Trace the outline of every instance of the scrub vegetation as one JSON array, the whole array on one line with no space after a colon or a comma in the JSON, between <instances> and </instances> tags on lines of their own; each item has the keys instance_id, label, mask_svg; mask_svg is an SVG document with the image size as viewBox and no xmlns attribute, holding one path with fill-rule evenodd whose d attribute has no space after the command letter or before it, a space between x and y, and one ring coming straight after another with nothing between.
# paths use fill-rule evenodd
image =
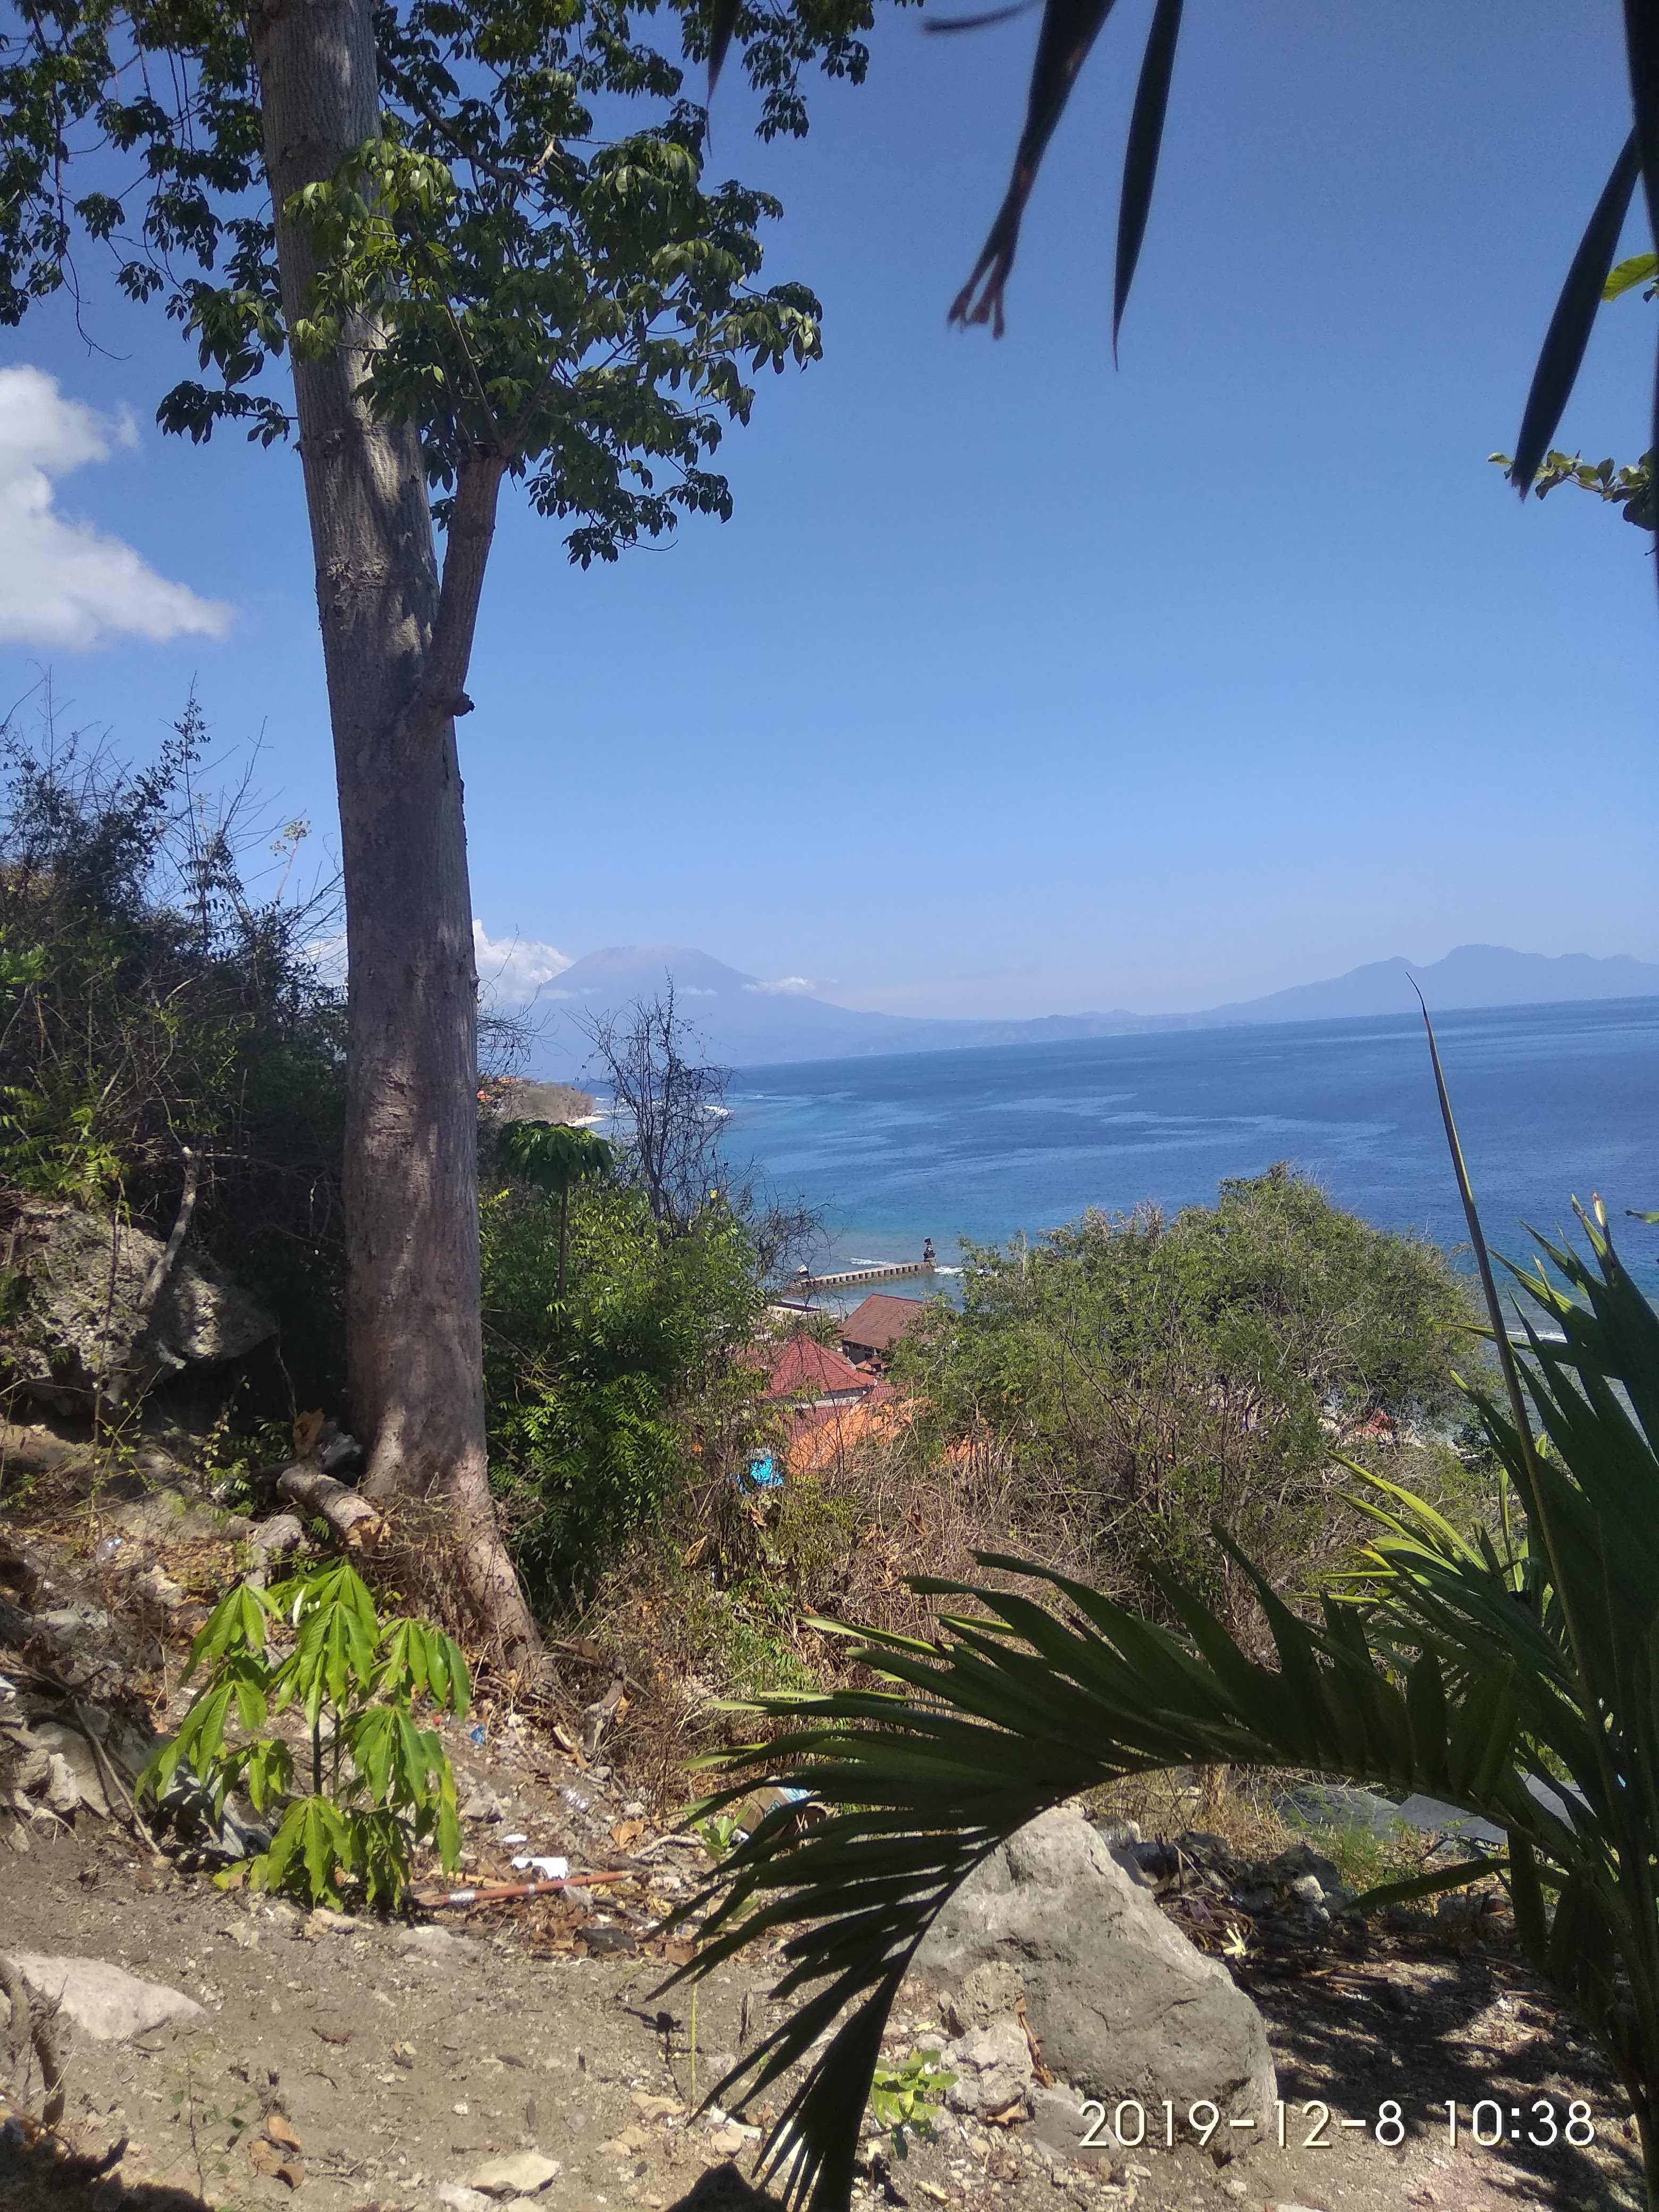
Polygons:
<instances>
[{"instance_id":1,"label":"scrub vegetation","mask_svg":"<svg viewBox=\"0 0 1659 2212\"><path fill-rule=\"evenodd\" d=\"M1468 1487L1457 1443L1468 1411L1455 1379L1459 1364L1481 1363L1467 1286L1435 1246L1371 1228L1334 1206L1314 1183L1281 1163L1261 1176L1224 1182L1216 1205L1166 1215L1152 1206L1118 1218L1093 1212L1035 1242L969 1250L961 1311L937 1305L927 1328L902 1341L895 1369L925 1402L911 1448L933 1457L987 1443L1006 1458L1016 1523L1042 1554L1050 1522L1066 1530L1066 1553L1085 1560L1116 1595L1158 1607L1159 1596L1139 1563L1149 1550L1193 1579L1232 1621L1253 1610L1247 1579L1210 1539L1216 1525L1244 1547L1280 1588L1305 1589L1360 1532L1346 1494L1355 1486L1335 1454L1381 1463L1443 1496Z\"/></svg>"},{"instance_id":2,"label":"scrub vegetation","mask_svg":"<svg viewBox=\"0 0 1659 2212\"><path fill-rule=\"evenodd\" d=\"M604 1087L629 1103L611 1136L504 1118L488 1080L478 1110L485 1398L491 1482L514 1556L542 1618L599 1634L642 1680L744 1692L831 1679L842 1662L811 1621L828 1614L920 1630L928 1617L904 1577L1012 1546L1157 1605L1139 1562L1150 1545L1176 1560L1236 1620L1243 1587L1207 1533L1218 1520L1291 1589L1309 1588L1358 1533L1334 1445L1449 1497L1465 1482L1453 1368L1474 1351L1461 1280L1436 1249L1365 1228L1286 1168L1224 1187L1215 1206L1081 1220L1031 1243L973 1251L960 1310L941 1303L896 1356L891 1379L906 1417L770 1491L747 1480L757 1458L787 1455L789 1421L764 1395L776 1330L766 1286L806 1249L816 1224L736 1170L720 1152L723 1080L669 998L607 1023L592 1040ZM94 741L13 727L0 838L0 1181L11 1209L40 1203L112 1212L166 1237L191 1155L200 1185L188 1232L277 1316L279 1336L232 1380L213 1449L220 1466L248 1458L310 1404L351 1417L345 1397L340 1188L344 1095L342 995L317 955L337 926L330 885L295 886L305 825L264 823L246 780L227 797L193 707L141 772Z\"/></svg>"}]
</instances>

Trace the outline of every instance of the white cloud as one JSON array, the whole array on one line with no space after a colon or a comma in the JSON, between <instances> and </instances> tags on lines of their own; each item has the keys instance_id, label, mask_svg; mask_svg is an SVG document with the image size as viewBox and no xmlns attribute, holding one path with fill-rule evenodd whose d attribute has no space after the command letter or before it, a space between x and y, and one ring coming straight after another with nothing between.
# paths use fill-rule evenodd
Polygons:
<instances>
[{"instance_id":1,"label":"white cloud","mask_svg":"<svg viewBox=\"0 0 1659 2212\"><path fill-rule=\"evenodd\" d=\"M55 380L35 368L0 368L0 640L51 647L88 650L124 633L161 641L185 633L221 637L228 628L234 611L156 574L131 546L85 524L67 521L54 510L53 477L109 456L114 446L137 443L131 421L114 423L60 394Z\"/></svg>"},{"instance_id":2,"label":"white cloud","mask_svg":"<svg viewBox=\"0 0 1659 2212\"><path fill-rule=\"evenodd\" d=\"M304 949L315 972L323 981L338 988L343 988L347 981L348 939L345 931L342 930L327 937L312 941Z\"/></svg>"},{"instance_id":3,"label":"white cloud","mask_svg":"<svg viewBox=\"0 0 1659 2212\"><path fill-rule=\"evenodd\" d=\"M763 994L800 995L814 994L817 987L812 980L799 976L787 976L770 980L757 980L744 986L746 990Z\"/></svg>"},{"instance_id":4,"label":"white cloud","mask_svg":"<svg viewBox=\"0 0 1659 2212\"><path fill-rule=\"evenodd\" d=\"M526 1004L536 997L539 990L574 963L572 958L547 944L515 938L492 940L480 920L473 920L475 954L482 995L486 1003Z\"/></svg>"}]
</instances>

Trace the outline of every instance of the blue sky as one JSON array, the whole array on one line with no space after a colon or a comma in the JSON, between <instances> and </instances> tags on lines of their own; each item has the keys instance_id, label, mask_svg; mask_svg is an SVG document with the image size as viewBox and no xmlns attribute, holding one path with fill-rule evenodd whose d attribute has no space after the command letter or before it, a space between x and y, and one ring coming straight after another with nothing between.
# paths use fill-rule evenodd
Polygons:
<instances>
[{"instance_id":1,"label":"blue sky","mask_svg":"<svg viewBox=\"0 0 1659 2212\"><path fill-rule=\"evenodd\" d=\"M1523 512L1485 457L1512 440L1533 357L1568 258L1628 123L1613 0L1397 0L1386 10L1305 0L1193 0L1171 104L1162 179L1117 371L1109 344L1112 214L1132 74L1150 0L1127 0L1095 54L1038 185L1000 343L944 321L1003 189L1036 18L969 37L924 39L914 14L884 16L865 88L825 88L805 144L757 148L739 87L721 87L714 161L784 198L768 271L813 283L826 304L825 363L763 384L752 426L724 448L738 514L600 574L568 568L556 527L513 508L498 536L463 727L476 910L495 945L696 944L763 977L802 976L845 1004L938 1014L1184 1008L1245 996L1398 952L1428 960L1465 940L1659 958L1655 585L1644 538L1594 501L1565 491ZM15 700L49 666L64 714L143 752L194 685L221 740L265 739L259 780L279 811L331 825L328 738L297 460L231 441L193 449L154 430L155 400L185 366L173 326L97 298L90 354L57 303L0 340L0 368L35 368L106 430L23 379L0 380L1 691ZM1605 313L1564 434L1593 458L1642 449L1656 310L1633 294ZM123 542L137 560L50 532L53 516Z\"/></svg>"}]
</instances>

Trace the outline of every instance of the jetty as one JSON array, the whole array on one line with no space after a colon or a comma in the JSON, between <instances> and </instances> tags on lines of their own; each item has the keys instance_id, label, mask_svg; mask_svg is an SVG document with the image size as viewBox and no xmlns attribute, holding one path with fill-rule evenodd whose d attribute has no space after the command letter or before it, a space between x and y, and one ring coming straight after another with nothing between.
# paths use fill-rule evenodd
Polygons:
<instances>
[{"instance_id":1,"label":"jetty","mask_svg":"<svg viewBox=\"0 0 1659 2212\"><path fill-rule=\"evenodd\" d=\"M921 1260L878 1264L815 1274L802 1267L783 1287L791 1293L833 1289L853 1288L886 1280L933 1275L937 1271L937 1262L931 1255Z\"/></svg>"}]
</instances>

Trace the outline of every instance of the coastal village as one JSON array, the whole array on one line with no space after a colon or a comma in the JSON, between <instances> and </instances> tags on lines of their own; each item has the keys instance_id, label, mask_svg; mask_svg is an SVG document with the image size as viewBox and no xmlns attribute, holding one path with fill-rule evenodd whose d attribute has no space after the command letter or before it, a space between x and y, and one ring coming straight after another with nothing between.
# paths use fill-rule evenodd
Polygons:
<instances>
[{"instance_id":1,"label":"coastal village","mask_svg":"<svg viewBox=\"0 0 1659 2212\"><path fill-rule=\"evenodd\" d=\"M911 1416L911 1401L896 1391L887 1373L893 1347L927 1310L924 1300L873 1292L841 1322L839 1350L810 1334L805 1322L796 1318L779 1348L769 1348L765 1399L780 1414L782 1431L775 1458L759 1456L751 1466L751 1478L766 1486L786 1474L820 1474L842 1467L859 1443L894 1436ZM793 1308L774 1308L775 1316L793 1316Z\"/></svg>"}]
</instances>

